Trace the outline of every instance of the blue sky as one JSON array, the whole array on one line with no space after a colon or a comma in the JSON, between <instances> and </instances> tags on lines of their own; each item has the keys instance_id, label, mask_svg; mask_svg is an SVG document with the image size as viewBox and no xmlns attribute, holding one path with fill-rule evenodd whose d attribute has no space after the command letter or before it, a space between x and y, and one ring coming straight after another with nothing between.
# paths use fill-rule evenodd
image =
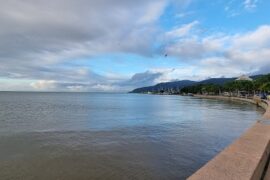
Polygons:
<instances>
[{"instance_id":1,"label":"blue sky","mask_svg":"<svg viewBox=\"0 0 270 180\"><path fill-rule=\"evenodd\" d=\"M270 1L264 0L219 0L215 1L197 0L140 0L136 1L108 0L91 1L81 0L58 0L54 1L30 0L26 2L15 0L1 2L0 12L0 22L1 26L0 35L0 90L39 91L128 91L138 87L151 85L162 82L187 79L194 80L200 80L212 77L227 77L238 76L242 74L257 74L270 72L270 20L269 15Z\"/></svg>"}]
</instances>

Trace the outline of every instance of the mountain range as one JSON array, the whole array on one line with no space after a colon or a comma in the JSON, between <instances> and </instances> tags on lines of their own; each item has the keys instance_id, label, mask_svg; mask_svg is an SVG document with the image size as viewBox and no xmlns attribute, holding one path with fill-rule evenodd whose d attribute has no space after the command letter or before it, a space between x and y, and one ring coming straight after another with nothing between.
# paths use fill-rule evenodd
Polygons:
<instances>
[{"instance_id":1,"label":"mountain range","mask_svg":"<svg viewBox=\"0 0 270 180\"><path fill-rule=\"evenodd\" d=\"M167 82L160 83L153 86L150 86L137 88L131 91L130 93L140 93L155 92L159 92L160 90L177 89L181 89L185 87L200 84L212 84L223 85L228 82L233 81L238 78L234 77L232 78L212 78L201 81L182 80L179 81ZM255 76L250 76L250 78L255 79L256 79L262 76L263 75L253 75Z\"/></svg>"}]
</instances>

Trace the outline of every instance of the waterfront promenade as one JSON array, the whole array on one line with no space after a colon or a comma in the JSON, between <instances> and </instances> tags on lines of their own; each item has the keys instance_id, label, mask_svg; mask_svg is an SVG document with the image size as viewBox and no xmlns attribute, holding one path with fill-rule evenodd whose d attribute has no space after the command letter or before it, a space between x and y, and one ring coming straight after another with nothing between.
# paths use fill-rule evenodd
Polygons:
<instances>
[{"instance_id":1,"label":"waterfront promenade","mask_svg":"<svg viewBox=\"0 0 270 180\"><path fill-rule=\"evenodd\" d=\"M250 180L270 180L270 168L269 163L270 155L269 157L270 147L270 105L269 101L254 99L248 99L233 97L213 96L209 96L195 95L195 97L204 98L231 100L245 101L256 104L261 107L265 109L264 115L249 129L239 138L226 148L210 161L191 176L187 179L190 180L244 180L252 179Z\"/></svg>"}]
</instances>

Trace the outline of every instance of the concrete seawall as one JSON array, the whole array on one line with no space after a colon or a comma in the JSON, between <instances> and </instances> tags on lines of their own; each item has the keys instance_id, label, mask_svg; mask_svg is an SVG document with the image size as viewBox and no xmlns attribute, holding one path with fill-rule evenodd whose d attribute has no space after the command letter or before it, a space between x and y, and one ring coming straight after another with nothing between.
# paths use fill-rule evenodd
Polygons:
<instances>
[{"instance_id":1,"label":"concrete seawall","mask_svg":"<svg viewBox=\"0 0 270 180\"><path fill-rule=\"evenodd\" d=\"M248 102L259 105L266 110L264 114L261 119L257 120L255 124L230 145L227 147L215 157L191 176L187 180L248 180L259 180L261 179L270 180L270 168L269 163L270 155L269 157L270 149L270 105L268 101L261 100L257 99L248 99L233 97L213 96L209 96L195 95L195 97L204 98L218 99L239 101L243 101Z\"/></svg>"}]
</instances>

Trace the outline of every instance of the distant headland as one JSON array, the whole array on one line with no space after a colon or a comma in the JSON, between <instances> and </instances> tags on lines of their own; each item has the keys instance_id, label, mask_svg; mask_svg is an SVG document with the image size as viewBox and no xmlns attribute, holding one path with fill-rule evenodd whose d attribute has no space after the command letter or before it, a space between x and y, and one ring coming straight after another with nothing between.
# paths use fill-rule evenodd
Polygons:
<instances>
[{"instance_id":1,"label":"distant headland","mask_svg":"<svg viewBox=\"0 0 270 180\"><path fill-rule=\"evenodd\" d=\"M240 97L250 97L255 95L255 94L260 96L265 99L268 94L270 94L270 73L268 74L251 76L243 75L239 77L227 78L211 78L206 80L200 81L181 80L181 81L170 82L160 83L153 86L143 87L132 90L130 93L135 93L156 94L162 94L166 95L173 94L190 95L194 94L211 95L237 96Z\"/></svg>"}]
</instances>

